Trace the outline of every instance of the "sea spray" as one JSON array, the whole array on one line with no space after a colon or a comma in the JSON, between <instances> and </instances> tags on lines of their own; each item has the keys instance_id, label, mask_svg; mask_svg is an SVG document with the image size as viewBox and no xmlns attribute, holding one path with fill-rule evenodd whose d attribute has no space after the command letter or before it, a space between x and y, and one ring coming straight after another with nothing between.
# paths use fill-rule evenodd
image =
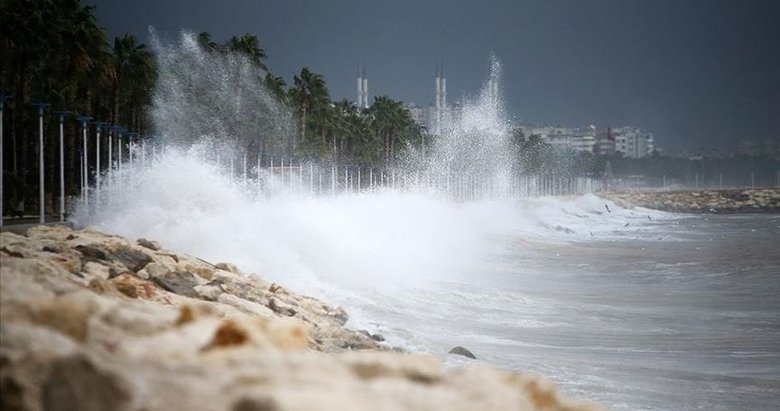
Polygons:
<instances>
[{"instance_id":1,"label":"sea spray","mask_svg":"<svg viewBox=\"0 0 780 411\"><path fill-rule=\"evenodd\" d=\"M355 188L355 178L337 165L302 166L272 155L285 149L292 134L289 110L277 102L257 80L260 75L239 55L204 52L192 34L184 33L176 44L154 40L161 70L153 108L158 147L152 155L134 145L135 157L149 160L123 164L114 174L112 182L101 187L101 198L76 208L73 221L131 237L154 238L169 248L214 261L232 261L248 272L347 306L359 322L383 321L377 313L406 312L398 306L413 288L435 290L438 281L474 281L502 248L518 246L511 239L546 242L577 241L606 236L646 217L608 203L612 213L606 214L603 201L594 196L519 200L511 196L510 184L518 171L499 89L500 63L494 57L485 87L476 97L462 101L428 151L408 150L397 168L384 170L376 184ZM264 155L274 163L273 169L264 165Z\"/></svg>"}]
</instances>

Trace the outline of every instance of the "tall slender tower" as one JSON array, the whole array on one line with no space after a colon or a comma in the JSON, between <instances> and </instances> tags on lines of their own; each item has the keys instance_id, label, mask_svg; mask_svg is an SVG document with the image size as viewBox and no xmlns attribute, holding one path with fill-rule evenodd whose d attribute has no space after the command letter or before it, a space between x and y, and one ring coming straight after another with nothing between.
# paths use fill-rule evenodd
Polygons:
<instances>
[{"instance_id":1,"label":"tall slender tower","mask_svg":"<svg viewBox=\"0 0 780 411\"><path fill-rule=\"evenodd\" d=\"M360 66L358 64L357 75L357 98L356 105L359 109L363 107L363 81L360 70Z\"/></svg>"},{"instance_id":2,"label":"tall slender tower","mask_svg":"<svg viewBox=\"0 0 780 411\"><path fill-rule=\"evenodd\" d=\"M435 80L435 106L437 110L441 107L441 79L438 64L436 65Z\"/></svg>"},{"instance_id":3,"label":"tall slender tower","mask_svg":"<svg viewBox=\"0 0 780 411\"><path fill-rule=\"evenodd\" d=\"M442 66L441 75L441 91L440 95L441 101L440 105L442 109L446 109L447 101L446 103L447 98L446 83L446 75L445 71L444 66Z\"/></svg>"},{"instance_id":4,"label":"tall slender tower","mask_svg":"<svg viewBox=\"0 0 780 411\"><path fill-rule=\"evenodd\" d=\"M363 104L363 108L368 108L369 106L368 93L368 80L366 74L365 64L363 65L362 82L362 88L363 96L362 100Z\"/></svg>"}]
</instances>

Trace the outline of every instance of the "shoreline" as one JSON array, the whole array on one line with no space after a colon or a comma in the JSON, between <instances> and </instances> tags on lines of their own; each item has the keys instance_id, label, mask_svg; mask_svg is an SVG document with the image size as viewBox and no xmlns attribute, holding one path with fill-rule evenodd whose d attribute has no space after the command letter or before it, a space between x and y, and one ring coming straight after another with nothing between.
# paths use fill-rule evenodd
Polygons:
<instances>
[{"instance_id":1,"label":"shoreline","mask_svg":"<svg viewBox=\"0 0 780 411\"><path fill-rule=\"evenodd\" d=\"M33 227L24 235L0 232L0 320L0 370L3 404L18 410L49 410L53 403L66 409L163 410L293 410L316 409L362 410L367 409L421 409L591 410L602 409L597 405L566 398L549 381L483 366L446 370L435 356L407 352L381 344L384 337L348 328L348 312L311 297L299 295L253 274L245 274L230 263L213 263L162 248L157 242L141 239L134 241L90 229L74 230L65 226L42 226Z\"/></svg>"},{"instance_id":2,"label":"shoreline","mask_svg":"<svg viewBox=\"0 0 780 411\"><path fill-rule=\"evenodd\" d=\"M780 214L780 188L764 188L762 189L734 189L712 190L639 191L610 191L597 193L600 197L610 200L623 207L641 207L670 212L700 214L745 214L749 213L772 214Z\"/></svg>"}]
</instances>

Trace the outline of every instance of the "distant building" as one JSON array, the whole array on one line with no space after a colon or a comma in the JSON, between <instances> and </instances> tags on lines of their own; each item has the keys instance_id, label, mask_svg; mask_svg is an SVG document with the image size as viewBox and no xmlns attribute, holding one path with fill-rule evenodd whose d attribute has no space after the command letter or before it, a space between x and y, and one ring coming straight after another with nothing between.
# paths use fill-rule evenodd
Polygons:
<instances>
[{"instance_id":1,"label":"distant building","mask_svg":"<svg viewBox=\"0 0 780 411\"><path fill-rule=\"evenodd\" d=\"M613 155L615 152L615 136L610 127L603 129L599 129L596 134L596 140L593 152L598 155Z\"/></svg>"},{"instance_id":2,"label":"distant building","mask_svg":"<svg viewBox=\"0 0 780 411\"><path fill-rule=\"evenodd\" d=\"M652 133L633 127L620 127L612 130L615 136L615 151L621 153L626 157L631 158L640 158L649 156L654 150L654 139Z\"/></svg>"},{"instance_id":3,"label":"distant building","mask_svg":"<svg viewBox=\"0 0 780 411\"><path fill-rule=\"evenodd\" d=\"M523 132L526 136L536 135L540 137L543 142L562 149L568 149L593 153L597 142L597 129L593 125L583 128L574 128L554 126L530 126L521 128Z\"/></svg>"}]
</instances>

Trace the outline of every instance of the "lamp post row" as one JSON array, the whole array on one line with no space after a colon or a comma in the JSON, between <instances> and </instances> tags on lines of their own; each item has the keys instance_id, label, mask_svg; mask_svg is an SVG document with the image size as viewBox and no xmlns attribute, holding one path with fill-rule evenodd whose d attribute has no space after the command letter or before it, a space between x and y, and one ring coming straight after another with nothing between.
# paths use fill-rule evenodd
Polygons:
<instances>
[{"instance_id":1,"label":"lamp post row","mask_svg":"<svg viewBox=\"0 0 780 411\"><path fill-rule=\"evenodd\" d=\"M96 125L96 164L95 183L96 193L99 193L100 185L100 146L101 128L105 128L108 139L108 154L109 180L114 167L113 161L114 157L112 139L117 138L118 166L122 163L122 150L121 143L123 135L132 136L137 136L139 133L128 133L125 128L96 120L92 124ZM38 110L38 116L39 176L39 223L45 223L45 161L43 116L51 104L44 102L36 102L32 105ZM58 110L53 112L59 119L59 220L65 221L65 187L64 158L64 126L65 118L72 113L64 110ZM92 118L87 116L76 117L81 122L82 130L82 158L80 171L81 177L81 196L84 203L88 205L89 197L89 180L88 129L88 125ZM0 227L3 227L3 215L4 195L2 174L4 169L3 163L4 113L5 103L14 97L8 94L0 94Z\"/></svg>"}]
</instances>

